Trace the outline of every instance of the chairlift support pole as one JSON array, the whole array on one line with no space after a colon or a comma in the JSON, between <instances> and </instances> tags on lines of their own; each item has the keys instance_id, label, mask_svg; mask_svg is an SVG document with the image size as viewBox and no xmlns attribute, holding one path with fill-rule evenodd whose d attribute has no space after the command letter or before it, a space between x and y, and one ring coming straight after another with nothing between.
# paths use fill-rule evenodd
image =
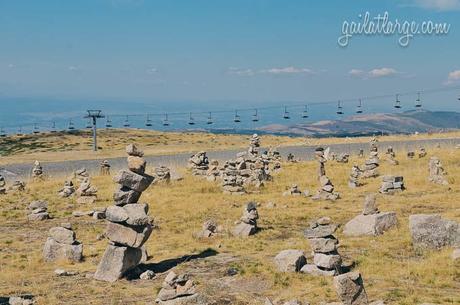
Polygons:
<instances>
[{"instance_id":1,"label":"chairlift support pole","mask_svg":"<svg viewBox=\"0 0 460 305\"><path fill-rule=\"evenodd\" d=\"M88 114L84 117L90 119L92 122L93 143L93 151L97 151L98 148L97 143L97 119L100 118L104 118L105 116L103 115L101 110L87 110L87 112Z\"/></svg>"}]
</instances>

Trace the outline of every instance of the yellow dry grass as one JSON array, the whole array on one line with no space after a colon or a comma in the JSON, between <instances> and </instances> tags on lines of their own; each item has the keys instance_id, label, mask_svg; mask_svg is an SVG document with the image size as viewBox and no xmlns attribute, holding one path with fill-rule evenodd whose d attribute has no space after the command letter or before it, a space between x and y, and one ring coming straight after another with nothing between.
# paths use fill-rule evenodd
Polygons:
<instances>
[{"instance_id":1,"label":"yellow dry grass","mask_svg":"<svg viewBox=\"0 0 460 305\"><path fill-rule=\"evenodd\" d=\"M200 290L212 292L233 301L215 304L262 304L262 295L281 300L301 299L317 305L320 301L337 301L331 278L317 277L301 274L284 274L276 271L272 258L283 249L302 249L311 261L309 242L303 237L302 231L312 220L329 215L333 221L342 225L360 212L365 194L378 191L381 178L366 180L366 185L353 191L347 187L347 180L351 164L326 163L327 173L343 198L335 202L316 202L308 198L282 197L285 187L294 183L313 192L317 187L315 162L303 162L295 164L284 164L281 172L258 193L236 196L222 194L219 184L186 175L184 180L165 185L153 185L143 195L140 201L150 203L150 213L158 227L146 245L154 263L203 251L211 247L221 255L231 255L237 259L228 266L209 265L209 269L234 266L240 273L233 278L242 286L240 292L220 290L207 286L213 277L200 274L197 269L206 267L206 262L191 261L175 267L180 271L196 271L195 277ZM162 275L152 281L121 281L111 284L95 281L81 276L66 278L54 277L53 270L59 267L78 271L82 274L94 272L107 244L106 240L96 241L96 236L104 231L104 221L90 218L73 218L70 213L75 210L86 210L111 204L111 196L115 186L108 177L94 177L93 182L99 189L99 200L95 205L79 206L74 201L57 198L56 191L61 187L62 181L53 180L40 183L30 183L25 193L0 196L0 296L29 293L37 296L39 304L151 304L162 282ZM388 304L419 304L424 302L440 304L460 304L460 268L450 259L451 248L438 251L416 252L412 249L408 226L408 215L420 213L438 213L449 219L460 221L460 178L458 150L438 149L432 148L425 159L406 160L404 152L396 152L401 165L391 166L382 161L381 173L404 175L407 191L392 196L378 195L380 211L397 211L399 226L378 237L344 237L340 228L336 234L341 243L340 252L347 261L356 261L356 269L362 273L367 292L372 300L382 299ZM65 221L70 221L76 229L77 238L84 243L84 263L43 263L41 251L49 228ZM241 215L243 204L251 200L260 203L259 211L261 232L247 239L233 237L227 232ZM450 187L434 185L427 182L427 164L431 154L440 157L448 174ZM27 203L35 199L44 199L48 201L53 220L32 223L25 220ZM198 240L192 235L199 230L204 220L211 217L226 229L221 236L207 240ZM248 288L262 282L261 288L254 291ZM351 162L363 163L364 159L352 158ZM266 206L269 201L277 204L273 209Z\"/></svg>"}]
</instances>

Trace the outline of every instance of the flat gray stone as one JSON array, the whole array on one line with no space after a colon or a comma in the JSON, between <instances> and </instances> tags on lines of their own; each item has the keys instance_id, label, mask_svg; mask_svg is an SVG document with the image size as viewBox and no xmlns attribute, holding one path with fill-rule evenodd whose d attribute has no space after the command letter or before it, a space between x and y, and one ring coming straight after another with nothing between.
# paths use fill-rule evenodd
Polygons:
<instances>
[{"instance_id":1,"label":"flat gray stone","mask_svg":"<svg viewBox=\"0 0 460 305\"><path fill-rule=\"evenodd\" d=\"M418 214L409 216L409 226L414 247L418 248L437 249L447 246L460 247L460 224L454 221L443 219L439 214Z\"/></svg>"},{"instance_id":2,"label":"flat gray stone","mask_svg":"<svg viewBox=\"0 0 460 305\"><path fill-rule=\"evenodd\" d=\"M304 252L300 250L294 250L290 249L288 250L284 250L279 253L274 259L275 263L279 272L299 272L301 268L305 265L307 261Z\"/></svg>"},{"instance_id":3,"label":"flat gray stone","mask_svg":"<svg viewBox=\"0 0 460 305\"><path fill-rule=\"evenodd\" d=\"M94 279L102 281L113 282L123 277L124 274L129 270L137 266L141 261L142 256L141 249L138 248L122 247L112 245L108 245L94 275Z\"/></svg>"},{"instance_id":4,"label":"flat gray stone","mask_svg":"<svg viewBox=\"0 0 460 305\"><path fill-rule=\"evenodd\" d=\"M398 224L397 218L395 212L383 212L378 214L366 215L359 215L354 218L345 224L343 233L347 236L357 236L368 235L375 236L380 235L394 227Z\"/></svg>"}]
</instances>

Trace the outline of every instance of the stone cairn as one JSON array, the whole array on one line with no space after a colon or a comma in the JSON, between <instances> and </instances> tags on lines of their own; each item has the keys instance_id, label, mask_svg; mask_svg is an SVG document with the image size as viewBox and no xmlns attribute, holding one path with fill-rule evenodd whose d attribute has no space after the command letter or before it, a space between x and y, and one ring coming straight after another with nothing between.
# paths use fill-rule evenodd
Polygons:
<instances>
[{"instance_id":1,"label":"stone cairn","mask_svg":"<svg viewBox=\"0 0 460 305\"><path fill-rule=\"evenodd\" d=\"M98 190L97 187L91 185L91 179L87 176L81 183L79 187L76 191L77 199L77 203L80 204L93 204L97 199L97 194Z\"/></svg>"},{"instance_id":2,"label":"stone cairn","mask_svg":"<svg viewBox=\"0 0 460 305\"><path fill-rule=\"evenodd\" d=\"M426 157L427 153L425 149L426 148L421 147L419 150L418 156L419 158L423 158Z\"/></svg>"},{"instance_id":3,"label":"stone cairn","mask_svg":"<svg viewBox=\"0 0 460 305\"><path fill-rule=\"evenodd\" d=\"M161 290L159 292L155 301L156 304L166 305L195 304L202 304L199 300L201 297L196 291L194 283L187 274L177 275L174 271L170 271L164 280Z\"/></svg>"},{"instance_id":4,"label":"stone cairn","mask_svg":"<svg viewBox=\"0 0 460 305\"><path fill-rule=\"evenodd\" d=\"M232 233L235 236L247 237L248 236L253 235L258 231L257 224L257 219L259 218L258 213L255 202L250 202L244 207L242 216L233 230Z\"/></svg>"},{"instance_id":5,"label":"stone cairn","mask_svg":"<svg viewBox=\"0 0 460 305\"><path fill-rule=\"evenodd\" d=\"M248 150L248 154L251 156L255 157L259 155L260 142L260 138L257 134L253 134L253 135L250 140L250 144Z\"/></svg>"},{"instance_id":6,"label":"stone cairn","mask_svg":"<svg viewBox=\"0 0 460 305\"><path fill-rule=\"evenodd\" d=\"M66 180L64 183L64 184L63 188L58 191L58 195L63 198L67 198L71 196L75 193L75 189L72 181L70 180Z\"/></svg>"},{"instance_id":7,"label":"stone cairn","mask_svg":"<svg viewBox=\"0 0 460 305\"><path fill-rule=\"evenodd\" d=\"M221 177L221 171L219 167L219 162L216 160L211 160L209 164L209 167L207 173L207 180L210 181L215 181L219 178Z\"/></svg>"},{"instance_id":8,"label":"stone cairn","mask_svg":"<svg viewBox=\"0 0 460 305\"><path fill-rule=\"evenodd\" d=\"M334 276L341 273L342 269L342 259L337 250L338 240L333 235L338 227L336 224L332 224L330 217L323 217L312 223L309 228L305 229L304 236L309 240L313 254L313 264L307 264L301 268L301 272L319 276L323 275L328 276Z\"/></svg>"},{"instance_id":9,"label":"stone cairn","mask_svg":"<svg viewBox=\"0 0 460 305\"><path fill-rule=\"evenodd\" d=\"M292 153L288 153L287 158L287 162L292 163L296 163L299 161L297 160L296 160L294 155Z\"/></svg>"},{"instance_id":10,"label":"stone cairn","mask_svg":"<svg viewBox=\"0 0 460 305\"><path fill-rule=\"evenodd\" d=\"M34 166L32 170L32 179L36 181L39 181L44 179L44 175L43 168L40 163L39 161L35 161L34 164Z\"/></svg>"},{"instance_id":11,"label":"stone cairn","mask_svg":"<svg viewBox=\"0 0 460 305\"><path fill-rule=\"evenodd\" d=\"M338 192L334 192L334 186L330 180L326 175L324 175L320 177L320 187L316 193L312 198L314 200L329 200L334 201L340 198L340 194Z\"/></svg>"},{"instance_id":12,"label":"stone cairn","mask_svg":"<svg viewBox=\"0 0 460 305\"><path fill-rule=\"evenodd\" d=\"M236 166L236 161L232 160L226 162L222 174L222 182L223 192L226 194L240 195L245 194L244 182L243 178L239 174L239 172Z\"/></svg>"},{"instance_id":13,"label":"stone cairn","mask_svg":"<svg viewBox=\"0 0 460 305\"><path fill-rule=\"evenodd\" d=\"M4 177L0 173L0 195L2 194L6 194L6 181Z\"/></svg>"},{"instance_id":14,"label":"stone cairn","mask_svg":"<svg viewBox=\"0 0 460 305\"><path fill-rule=\"evenodd\" d=\"M407 154L407 158L409 159L413 159L415 156L415 152L413 151L408 151Z\"/></svg>"},{"instance_id":15,"label":"stone cairn","mask_svg":"<svg viewBox=\"0 0 460 305\"><path fill-rule=\"evenodd\" d=\"M369 178L378 177L379 175L378 166L379 168L379 160L377 147L375 143L371 143L371 148L369 158L366 160L362 177L365 178Z\"/></svg>"},{"instance_id":16,"label":"stone cairn","mask_svg":"<svg viewBox=\"0 0 460 305\"><path fill-rule=\"evenodd\" d=\"M364 149L360 149L358 153L358 157L360 158L364 158Z\"/></svg>"},{"instance_id":17,"label":"stone cairn","mask_svg":"<svg viewBox=\"0 0 460 305\"><path fill-rule=\"evenodd\" d=\"M155 183L156 182L162 182L169 183L171 179L171 175L170 170L168 167L164 166L158 166L160 167L155 167L154 172Z\"/></svg>"},{"instance_id":18,"label":"stone cairn","mask_svg":"<svg viewBox=\"0 0 460 305\"><path fill-rule=\"evenodd\" d=\"M337 294L342 304L347 305L370 305L366 291L364 287L363 281L360 272L348 272L334 277L334 286ZM372 304L383 304L383 302L379 301Z\"/></svg>"},{"instance_id":19,"label":"stone cairn","mask_svg":"<svg viewBox=\"0 0 460 305\"><path fill-rule=\"evenodd\" d=\"M382 182L379 192L385 194L393 194L396 192L405 190L404 181L403 177L401 176L396 176L386 175L382 177Z\"/></svg>"},{"instance_id":20,"label":"stone cairn","mask_svg":"<svg viewBox=\"0 0 460 305\"><path fill-rule=\"evenodd\" d=\"M341 163L348 163L349 161L349 154L343 153L340 154L335 158L336 162Z\"/></svg>"},{"instance_id":21,"label":"stone cairn","mask_svg":"<svg viewBox=\"0 0 460 305\"><path fill-rule=\"evenodd\" d=\"M109 206L106 210L105 215L108 222L104 235L109 239L109 243L99 264L96 272L94 278L98 280L113 282L121 278L125 273L138 265L143 259L143 246L150 236L153 229L152 221L148 215L148 204L139 204L138 200L143 192L150 186L154 179L153 177L145 174L146 161L142 158L144 153L134 145L129 145L125 148L128 155L128 166L129 170L122 170L114 177L114 181L120 185L120 188L115 192L114 197L115 205Z\"/></svg>"},{"instance_id":22,"label":"stone cairn","mask_svg":"<svg viewBox=\"0 0 460 305\"><path fill-rule=\"evenodd\" d=\"M89 174L85 167L75 171L73 176L76 178L79 183L82 183L85 179L89 178Z\"/></svg>"},{"instance_id":23,"label":"stone cairn","mask_svg":"<svg viewBox=\"0 0 460 305\"><path fill-rule=\"evenodd\" d=\"M196 237L199 238L208 238L216 236L218 233L219 229L216 221L212 219L208 219L203 223L202 230L196 234Z\"/></svg>"},{"instance_id":24,"label":"stone cairn","mask_svg":"<svg viewBox=\"0 0 460 305\"><path fill-rule=\"evenodd\" d=\"M387 149L386 154L388 157L388 159L387 160L389 164L393 165L397 165L400 163L395 159L396 157L396 155L394 151L392 146L389 146Z\"/></svg>"},{"instance_id":25,"label":"stone cairn","mask_svg":"<svg viewBox=\"0 0 460 305\"><path fill-rule=\"evenodd\" d=\"M64 223L58 227L54 227L49 230L49 236L44 246L43 253L44 260L47 262L62 260L67 260L73 262L79 262L82 260L83 246L80 242L76 240L76 236L74 231L73 231L70 223Z\"/></svg>"},{"instance_id":26,"label":"stone cairn","mask_svg":"<svg viewBox=\"0 0 460 305\"><path fill-rule=\"evenodd\" d=\"M31 221L40 221L45 220L50 218L50 216L47 210L48 208L48 203L45 201L41 200L37 200L30 203L28 207L29 214L27 216L28 220Z\"/></svg>"},{"instance_id":27,"label":"stone cairn","mask_svg":"<svg viewBox=\"0 0 460 305\"><path fill-rule=\"evenodd\" d=\"M100 175L103 176L109 176L110 174L110 169L111 167L108 161L109 160L103 160L100 164Z\"/></svg>"},{"instance_id":28,"label":"stone cairn","mask_svg":"<svg viewBox=\"0 0 460 305\"><path fill-rule=\"evenodd\" d=\"M321 147L315 149L315 158L318 162L319 168L318 166L318 171L317 173L318 179L322 176L326 175L325 167L325 163L327 162L326 158L324 156L324 149Z\"/></svg>"},{"instance_id":29,"label":"stone cairn","mask_svg":"<svg viewBox=\"0 0 460 305\"><path fill-rule=\"evenodd\" d=\"M370 194L365 197L364 207L361 215L357 216L348 222L344 227L343 233L347 236L357 236L368 235L375 236L380 235L397 225L398 221L395 212L380 212L377 206L376 202L376 198L375 194Z\"/></svg>"},{"instance_id":30,"label":"stone cairn","mask_svg":"<svg viewBox=\"0 0 460 305\"><path fill-rule=\"evenodd\" d=\"M206 157L206 152L202 151L191 156L188 161L188 168L192 170L192 175L199 176L204 176L206 175L209 168L209 161L207 155Z\"/></svg>"},{"instance_id":31,"label":"stone cairn","mask_svg":"<svg viewBox=\"0 0 460 305\"><path fill-rule=\"evenodd\" d=\"M307 189L305 192L302 192L299 188L297 184L293 184L292 186L288 188L284 193L283 191L283 196L301 196L303 195L308 197L309 193Z\"/></svg>"},{"instance_id":32,"label":"stone cairn","mask_svg":"<svg viewBox=\"0 0 460 305\"><path fill-rule=\"evenodd\" d=\"M362 173L362 170L357 166L359 165L354 164L352 167L349 177L348 182L348 186L351 188L355 188L363 185L359 181L359 179Z\"/></svg>"},{"instance_id":33,"label":"stone cairn","mask_svg":"<svg viewBox=\"0 0 460 305\"><path fill-rule=\"evenodd\" d=\"M25 190L26 184L26 183L20 180L15 180L12 185L8 188L8 190L16 192L20 192Z\"/></svg>"},{"instance_id":34,"label":"stone cairn","mask_svg":"<svg viewBox=\"0 0 460 305\"><path fill-rule=\"evenodd\" d=\"M448 182L445 177L446 173L439 158L437 157L431 157L429 161L429 181L433 183L444 185L448 185Z\"/></svg>"}]
</instances>

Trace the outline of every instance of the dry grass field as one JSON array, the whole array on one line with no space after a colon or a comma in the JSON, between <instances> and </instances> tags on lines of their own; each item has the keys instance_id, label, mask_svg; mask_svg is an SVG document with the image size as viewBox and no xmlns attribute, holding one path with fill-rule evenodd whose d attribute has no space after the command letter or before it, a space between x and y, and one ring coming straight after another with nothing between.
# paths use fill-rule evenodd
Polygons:
<instances>
[{"instance_id":1,"label":"dry grass field","mask_svg":"<svg viewBox=\"0 0 460 305\"><path fill-rule=\"evenodd\" d=\"M317 187L315 162L303 162L295 164L283 164L283 169L264 188L243 196L223 195L219 184L191 176L184 171L184 180L165 185L152 185L139 200L150 205L150 213L158 227L145 245L151 258L148 265L158 273L153 281L121 280L112 284L96 281L84 275L94 272L107 244L107 240L97 240L96 236L104 231L105 222L88 217L73 218L71 214L74 210L87 210L111 205L111 199L115 186L110 177L93 176L93 184L99 188L99 200L93 205L77 205L74 199L63 199L56 197L63 180L50 180L38 183L29 183L25 192L0 196L0 296L23 294L34 294L39 304L153 304L164 277L170 269L191 273L200 291L210 296L215 304L252 305L263 304L264 296L276 300L301 299L314 304L338 301L330 278L277 272L272 258L283 249L302 249L308 254L307 260L311 261L309 242L303 236L303 230L311 221L323 216L330 216L333 221L342 225L361 212L365 194L378 191L381 178L368 179L363 187L354 190L348 189L347 180L353 161L363 165L364 159L352 158L349 164L341 164L330 161L326 164L327 173L342 198L335 202L317 202L309 198L283 197L282 192L293 183L313 193ZM460 269L450 257L452 250L417 252L412 248L408 226L408 215L420 213L439 213L449 219L460 221L460 150L430 149L426 158L410 160L405 158L405 152L396 151L400 166L391 166L382 161L380 173L404 175L407 190L394 196L378 195L380 211L397 211L399 226L378 237L345 237L340 227L336 234L340 242L339 251L347 262L355 262L354 270L359 270L362 274L367 292L371 300L383 299L386 304L460 304ZM114 145L119 152L131 140L137 141L147 154L179 151L190 144L190 150L246 146L245 136L216 136L206 135L199 142L194 135L182 137L172 133L166 136L154 133L126 139L110 138L101 133L101 143L103 150ZM77 237L84 245L84 261L77 264L59 263L45 263L42 258L42 250L49 228L67 221L73 224ZM243 205L250 200L258 202L260 233L245 239L232 237L228 232L241 215ZM427 181L429 158L432 154L440 157L447 172L450 187L433 185ZM55 219L39 222L27 222L26 209L29 202L37 199L48 200L50 213ZM194 235L207 218L214 218L226 229L220 236L207 240L195 239ZM302 139L276 138L262 136L262 145L271 145L277 141L291 145ZM71 277L56 277L53 271L57 268L78 271L79 275ZM33 151L43 160L56 157L53 152ZM226 275L227 268L236 268L239 273L234 276ZM87 149L89 139L84 143L74 143L77 149ZM18 158L34 158L21 151ZM159 141L169 141L163 146L151 145ZM66 158L74 153L59 153L60 158ZM267 202L275 203L275 207L268 207ZM369 139L354 139L361 142ZM175 136L176 142L169 143Z\"/></svg>"}]
</instances>

